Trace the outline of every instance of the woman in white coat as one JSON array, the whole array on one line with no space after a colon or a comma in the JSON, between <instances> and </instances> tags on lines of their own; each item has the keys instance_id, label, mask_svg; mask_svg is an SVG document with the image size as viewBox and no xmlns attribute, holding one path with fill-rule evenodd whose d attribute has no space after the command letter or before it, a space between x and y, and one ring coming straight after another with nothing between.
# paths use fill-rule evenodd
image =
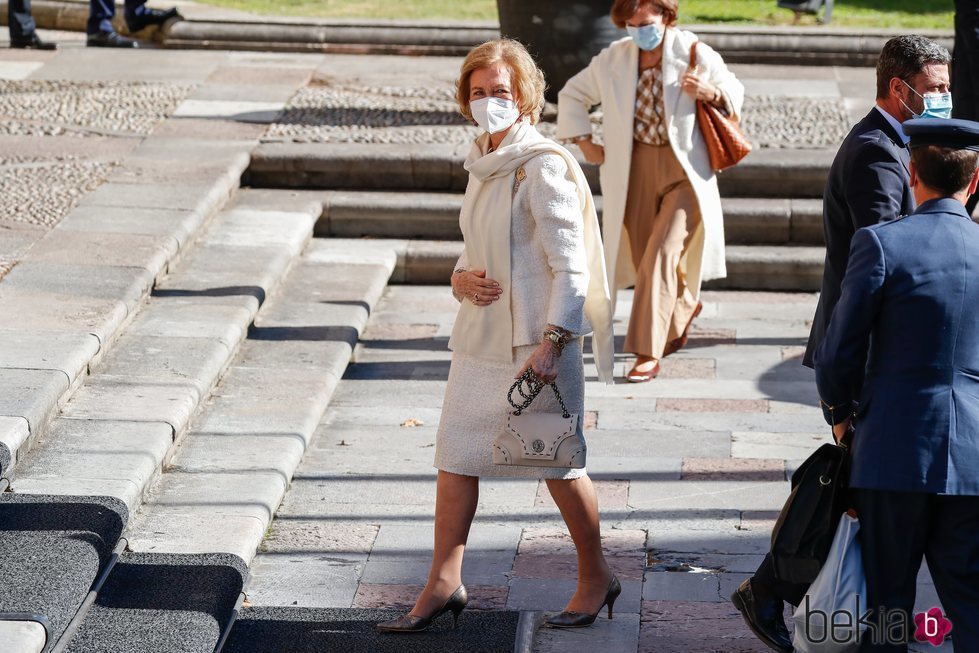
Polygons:
<instances>
[{"instance_id":1,"label":"woman in white coat","mask_svg":"<svg viewBox=\"0 0 979 653\"><path fill-rule=\"evenodd\" d=\"M659 360L685 345L690 324L699 311L701 282L725 276L723 219L715 174L711 169L707 148L696 121L696 100L708 101L737 120L743 100L743 86L728 69L719 55L706 44L698 43L695 62L690 61L691 46L698 40L695 34L676 28L678 0L615 0L611 12L612 20L631 35L615 42L595 56L588 67L569 80L559 95L558 139L577 144L589 162L599 165L603 200L603 238L610 286L613 290L635 285L634 301L624 348L637 357L627 379L633 382L649 381L659 373ZM602 104L604 147L593 142L589 110Z\"/></svg>"},{"instance_id":2,"label":"woman in white coat","mask_svg":"<svg viewBox=\"0 0 979 653\"><path fill-rule=\"evenodd\" d=\"M508 412L507 389L528 369L545 382L557 381L569 412L578 414L577 434L581 436L584 386L582 336L592 332L592 349L600 380L611 382L613 350L611 304L597 217L587 181L575 158L557 143L543 137L535 127L543 107L544 77L524 47L515 41L503 39L476 46L464 60L456 93L461 113L482 128L465 162L469 180L459 221L466 247L451 278L453 293L461 304L448 345L453 353L436 441L437 480L434 549L428 582L409 614L377 625L381 631L402 633L424 630L440 615L451 611L457 618L469 599L461 578L464 548L478 502L480 477L543 478L566 523L578 554L578 585L565 610L546 621L553 627L589 626L603 607L611 608L622 589L602 553L596 492L584 468L495 464L493 453L494 439L505 430ZM558 412L557 398L542 392L527 412Z\"/></svg>"}]
</instances>

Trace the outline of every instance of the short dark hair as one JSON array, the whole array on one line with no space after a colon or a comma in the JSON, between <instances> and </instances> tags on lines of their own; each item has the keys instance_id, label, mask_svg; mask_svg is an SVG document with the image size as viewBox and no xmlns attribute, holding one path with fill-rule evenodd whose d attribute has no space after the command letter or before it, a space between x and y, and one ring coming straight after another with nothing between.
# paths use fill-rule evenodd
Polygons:
<instances>
[{"instance_id":1,"label":"short dark hair","mask_svg":"<svg viewBox=\"0 0 979 653\"><path fill-rule=\"evenodd\" d=\"M912 148L911 155L916 168L916 174L926 186L947 196L952 196L968 188L970 181L979 164L979 152L970 150L950 148L933 145Z\"/></svg>"},{"instance_id":2,"label":"short dark hair","mask_svg":"<svg viewBox=\"0 0 979 653\"><path fill-rule=\"evenodd\" d=\"M888 40L880 53L876 67L877 99L887 98L889 91L890 80L895 77L905 81L922 71L927 64L950 64L951 56L946 48L932 40L918 35L903 35Z\"/></svg>"},{"instance_id":3,"label":"short dark hair","mask_svg":"<svg viewBox=\"0 0 979 653\"><path fill-rule=\"evenodd\" d=\"M664 25L673 27L677 22L679 0L615 0L610 12L613 23L620 28L625 28L627 21L643 6L652 6L659 7L664 13Z\"/></svg>"}]
</instances>

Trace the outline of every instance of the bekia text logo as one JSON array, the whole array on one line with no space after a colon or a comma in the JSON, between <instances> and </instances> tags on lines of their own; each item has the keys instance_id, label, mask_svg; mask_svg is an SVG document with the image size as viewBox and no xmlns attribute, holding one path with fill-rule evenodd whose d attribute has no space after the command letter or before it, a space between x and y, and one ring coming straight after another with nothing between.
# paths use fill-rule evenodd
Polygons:
<instances>
[{"instance_id":1,"label":"bekia text logo","mask_svg":"<svg viewBox=\"0 0 979 653\"><path fill-rule=\"evenodd\" d=\"M862 605L861 595L855 595L853 608L840 608L830 613L811 606L807 595L804 601L805 625L803 636L808 643L819 644L830 642L839 645L868 640L875 646L892 645L897 646L906 645L913 637L916 642L927 642L936 647L942 646L946 636L952 631L953 625L938 606L913 616L903 610L880 607L875 610Z\"/></svg>"},{"instance_id":2,"label":"bekia text logo","mask_svg":"<svg viewBox=\"0 0 979 653\"><path fill-rule=\"evenodd\" d=\"M952 622L945 617L940 608L934 607L927 611L914 616L914 620L916 627L915 640L919 642L927 642L936 647L941 646L945 638L952 631Z\"/></svg>"}]
</instances>

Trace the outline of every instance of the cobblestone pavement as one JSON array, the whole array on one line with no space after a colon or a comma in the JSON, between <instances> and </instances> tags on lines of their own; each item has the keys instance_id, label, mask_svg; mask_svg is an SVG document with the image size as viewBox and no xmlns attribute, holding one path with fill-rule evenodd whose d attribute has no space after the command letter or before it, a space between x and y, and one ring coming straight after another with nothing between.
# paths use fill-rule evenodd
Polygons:
<instances>
[{"instance_id":1,"label":"cobblestone pavement","mask_svg":"<svg viewBox=\"0 0 979 653\"><path fill-rule=\"evenodd\" d=\"M831 437L816 405L812 372L799 364L816 297L810 294L707 292L688 348L664 360L662 376L648 384L599 384L587 356L586 414L589 470L598 490L606 555L625 587L612 621L600 618L593 628L574 632L541 630L535 651L597 650L658 653L689 652L760 653L767 650L748 631L727 597L761 562L777 512L788 493L788 476L802 458ZM392 286L372 316L365 335L285 499L254 567L249 599L256 605L410 607L425 580L430 559L434 497L433 444L450 356L446 346L456 305L447 288ZM543 483L486 479L481 484L480 502L463 572L477 609L561 610L573 589L576 570L573 546ZM628 293L620 296L615 330L620 348L630 306ZM938 604L927 578L918 590L922 607ZM616 371L620 376L630 359L620 355Z\"/></svg>"},{"instance_id":2,"label":"cobblestone pavement","mask_svg":"<svg viewBox=\"0 0 979 653\"><path fill-rule=\"evenodd\" d=\"M468 143L478 135L478 130L466 124L457 111L451 79L444 79L442 87L394 86L377 87L322 81L299 91L276 122L271 125L266 135L268 139L307 142L396 143ZM758 147L827 147L839 143L850 128L842 98L814 98L771 95L748 95L745 100L743 129ZM540 127L543 134L552 137L557 133L554 118L555 107L550 106ZM601 128L596 123L596 131L600 138Z\"/></svg>"}]
</instances>

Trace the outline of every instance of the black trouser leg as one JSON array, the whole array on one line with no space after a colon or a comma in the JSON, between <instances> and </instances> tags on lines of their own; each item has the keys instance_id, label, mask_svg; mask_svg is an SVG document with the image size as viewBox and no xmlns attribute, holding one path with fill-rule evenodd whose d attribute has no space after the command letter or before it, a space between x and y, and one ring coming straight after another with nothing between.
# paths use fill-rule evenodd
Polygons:
<instances>
[{"instance_id":1,"label":"black trouser leg","mask_svg":"<svg viewBox=\"0 0 979 653\"><path fill-rule=\"evenodd\" d=\"M859 651L877 653L904 653L908 652L907 629L894 628L890 633L886 626L900 623L902 612L905 626L913 624L912 610L915 602L917 576L924 553L928 535L928 508L930 495L922 493L853 489L852 498L860 523L859 537L867 587L866 607L876 612L870 621L877 626L864 633ZM882 624L877 617L881 608L888 620Z\"/></svg>"},{"instance_id":2,"label":"black trouser leg","mask_svg":"<svg viewBox=\"0 0 979 653\"><path fill-rule=\"evenodd\" d=\"M925 551L926 559L944 610L953 626L951 633L954 651L979 651L979 496L932 496L931 501L929 535Z\"/></svg>"},{"instance_id":3,"label":"black trouser leg","mask_svg":"<svg viewBox=\"0 0 979 653\"><path fill-rule=\"evenodd\" d=\"M9 33L11 41L26 41L31 39L36 29L36 24L32 17L31 12L30 0L8 0L8 17Z\"/></svg>"},{"instance_id":4,"label":"black trouser leg","mask_svg":"<svg viewBox=\"0 0 979 653\"><path fill-rule=\"evenodd\" d=\"M801 602L808 588L808 584L792 583L780 580L776 576L771 553L768 552L752 578L752 588L760 595L774 596L797 607Z\"/></svg>"}]
</instances>

